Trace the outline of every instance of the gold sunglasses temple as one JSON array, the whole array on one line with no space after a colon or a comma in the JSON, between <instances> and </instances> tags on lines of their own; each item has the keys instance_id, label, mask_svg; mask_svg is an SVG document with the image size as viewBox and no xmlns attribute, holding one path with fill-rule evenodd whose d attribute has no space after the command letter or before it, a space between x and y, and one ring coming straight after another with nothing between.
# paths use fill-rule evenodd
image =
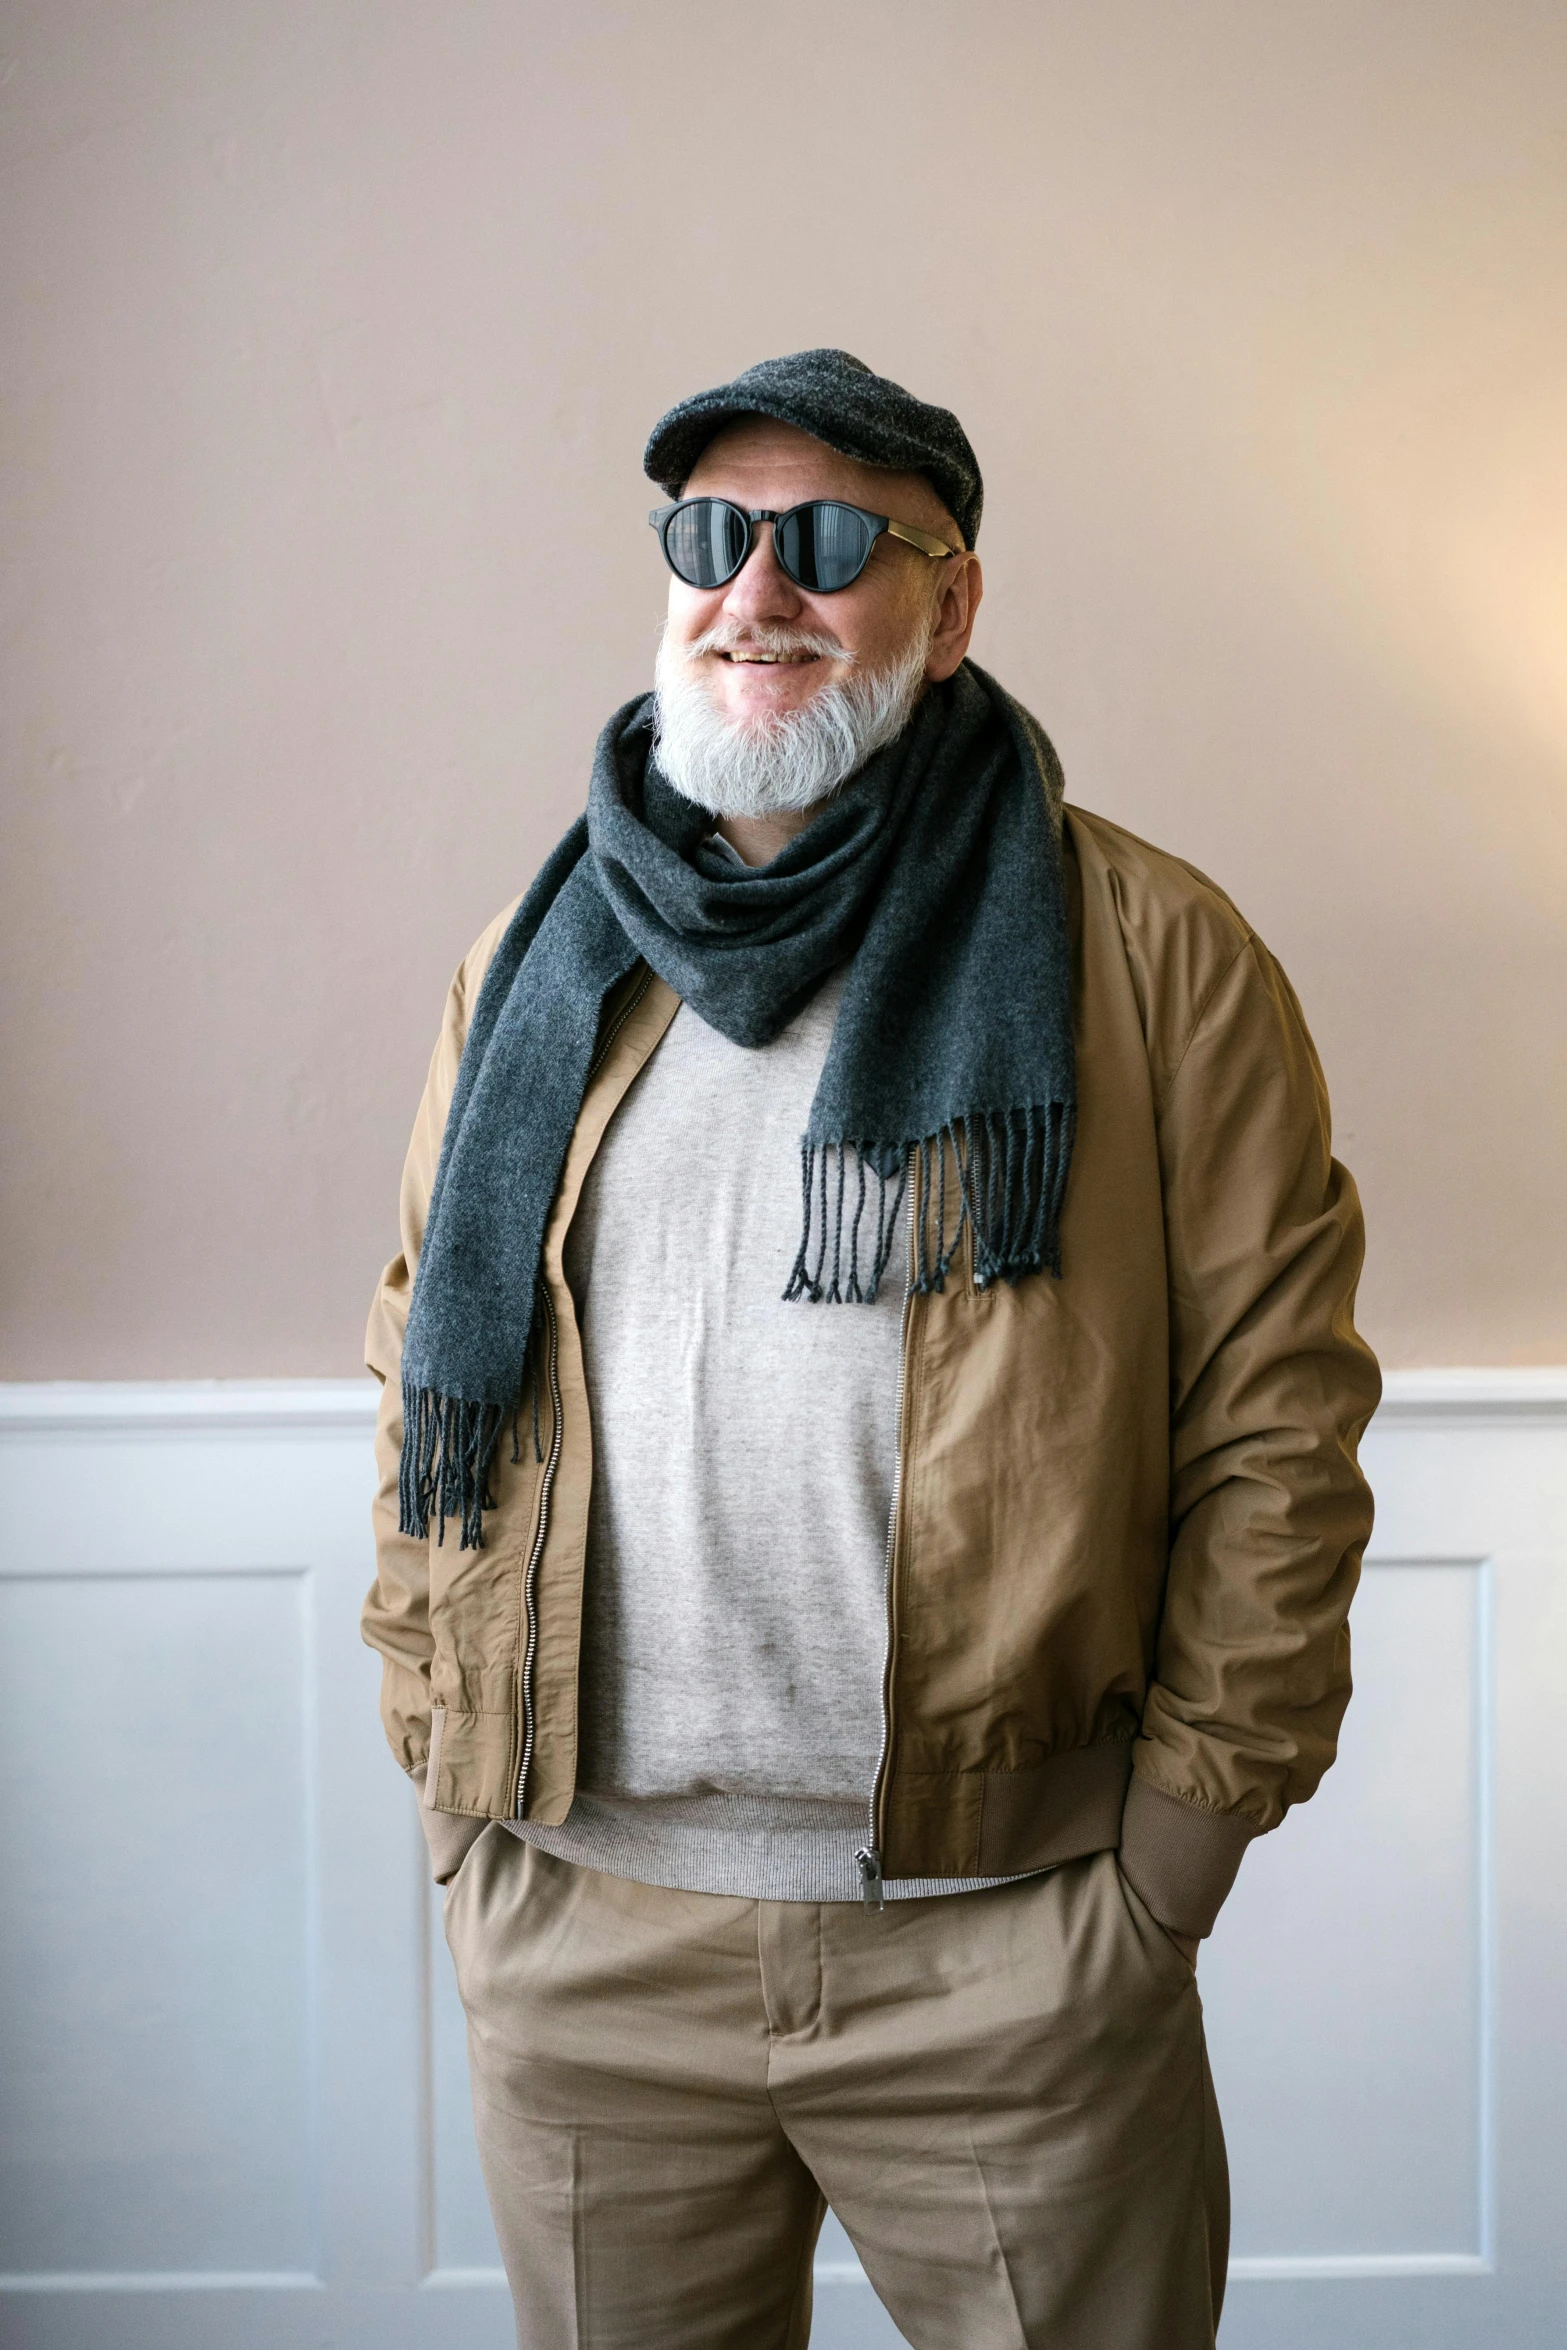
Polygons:
<instances>
[{"instance_id":1,"label":"gold sunglasses temple","mask_svg":"<svg viewBox=\"0 0 1567 2350\"><path fill-rule=\"evenodd\" d=\"M964 550L949 546L935 537L890 519L885 526L887 534L908 543L919 551L933 558L946 558Z\"/></svg>"}]
</instances>

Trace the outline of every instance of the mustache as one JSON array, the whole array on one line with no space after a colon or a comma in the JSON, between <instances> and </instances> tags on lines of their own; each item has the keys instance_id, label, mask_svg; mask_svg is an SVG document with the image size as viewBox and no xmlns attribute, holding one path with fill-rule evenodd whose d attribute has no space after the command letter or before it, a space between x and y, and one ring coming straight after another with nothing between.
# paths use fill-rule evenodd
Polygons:
<instances>
[{"instance_id":1,"label":"mustache","mask_svg":"<svg viewBox=\"0 0 1567 2350\"><path fill-rule=\"evenodd\" d=\"M680 649L687 661L714 654L754 652L779 658L794 655L806 655L853 664L858 657L830 633L809 631L778 624L758 623L746 624L728 621L717 624Z\"/></svg>"}]
</instances>

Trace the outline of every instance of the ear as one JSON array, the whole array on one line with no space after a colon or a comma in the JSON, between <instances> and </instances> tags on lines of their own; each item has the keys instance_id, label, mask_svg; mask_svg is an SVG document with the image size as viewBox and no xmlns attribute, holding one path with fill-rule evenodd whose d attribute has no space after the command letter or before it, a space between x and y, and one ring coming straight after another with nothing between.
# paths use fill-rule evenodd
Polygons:
<instances>
[{"instance_id":1,"label":"ear","mask_svg":"<svg viewBox=\"0 0 1567 2350\"><path fill-rule=\"evenodd\" d=\"M982 568L976 555L970 552L945 560L948 575L938 590L936 622L925 667L926 678L937 683L953 675L967 653L983 592Z\"/></svg>"}]
</instances>

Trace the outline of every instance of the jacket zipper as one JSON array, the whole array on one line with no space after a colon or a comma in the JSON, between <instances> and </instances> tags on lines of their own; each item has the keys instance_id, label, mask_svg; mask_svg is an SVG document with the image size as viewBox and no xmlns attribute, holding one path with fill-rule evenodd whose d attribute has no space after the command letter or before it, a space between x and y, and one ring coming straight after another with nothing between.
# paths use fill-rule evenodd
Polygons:
<instances>
[{"instance_id":1,"label":"jacket zipper","mask_svg":"<svg viewBox=\"0 0 1567 2350\"><path fill-rule=\"evenodd\" d=\"M536 1576L547 1535L552 1488L562 1446L562 1403L558 1372L558 1323L546 1279L541 1285L549 1336L548 1367L552 1415L551 1445L540 1482L539 1517L524 1584L526 1632L522 1679L523 1743L518 1772L515 1817L524 1818L527 1779L535 1742L535 1719L532 1682L537 1643L535 1603ZM583 1091L596 1076L618 1036L647 993L653 974L647 966L636 988L610 1026L590 1064Z\"/></svg>"},{"instance_id":2,"label":"jacket zipper","mask_svg":"<svg viewBox=\"0 0 1567 2350\"><path fill-rule=\"evenodd\" d=\"M649 965L644 970L638 985L611 1024L591 1062L584 1085L584 1093L595 1077L624 1026L638 1007L648 991L653 974Z\"/></svg>"},{"instance_id":3,"label":"jacket zipper","mask_svg":"<svg viewBox=\"0 0 1567 2350\"><path fill-rule=\"evenodd\" d=\"M885 1904L878 1818L890 1741L890 1687L894 1640L894 1567L903 1470L904 1442L903 1414L907 1379L907 1351L913 1297L916 1199L916 1151L911 1147L908 1158L907 1192L908 1244L907 1278L900 1325L899 1364L896 1398L896 1454L884 1565L886 1638L882 1672L881 1739L869 1803L868 1842L856 1851L865 1908L879 1913Z\"/></svg>"},{"instance_id":4,"label":"jacket zipper","mask_svg":"<svg viewBox=\"0 0 1567 2350\"><path fill-rule=\"evenodd\" d=\"M535 1604L535 1580L548 1529L551 1490L561 1448L562 1432L561 1398L558 1373L558 1335L555 1309L546 1283L540 1285L548 1328L548 1369L552 1415L551 1447L541 1476L538 1523L524 1583L526 1634L522 1677L523 1743L518 1773L515 1816L523 1818L527 1779L533 1753L535 1728L532 1681L537 1639Z\"/></svg>"}]
</instances>

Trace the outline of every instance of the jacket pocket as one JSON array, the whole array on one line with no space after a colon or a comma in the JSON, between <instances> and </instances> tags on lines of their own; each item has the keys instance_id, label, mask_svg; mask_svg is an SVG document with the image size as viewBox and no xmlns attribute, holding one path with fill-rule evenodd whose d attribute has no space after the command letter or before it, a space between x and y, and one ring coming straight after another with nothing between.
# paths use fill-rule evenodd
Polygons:
<instances>
[{"instance_id":1,"label":"jacket pocket","mask_svg":"<svg viewBox=\"0 0 1567 2350\"><path fill-rule=\"evenodd\" d=\"M445 1705L437 1703L432 1706L425 1790L425 1803L428 1808L435 1809L438 1787L439 1766L446 1718Z\"/></svg>"},{"instance_id":2,"label":"jacket pocket","mask_svg":"<svg viewBox=\"0 0 1567 2350\"><path fill-rule=\"evenodd\" d=\"M1167 1930L1154 1915L1120 1866L1119 1854L1112 1854L1116 1877L1128 1923L1152 1968L1161 1968L1182 1990L1196 1984L1196 1969L1177 1947Z\"/></svg>"}]
</instances>

